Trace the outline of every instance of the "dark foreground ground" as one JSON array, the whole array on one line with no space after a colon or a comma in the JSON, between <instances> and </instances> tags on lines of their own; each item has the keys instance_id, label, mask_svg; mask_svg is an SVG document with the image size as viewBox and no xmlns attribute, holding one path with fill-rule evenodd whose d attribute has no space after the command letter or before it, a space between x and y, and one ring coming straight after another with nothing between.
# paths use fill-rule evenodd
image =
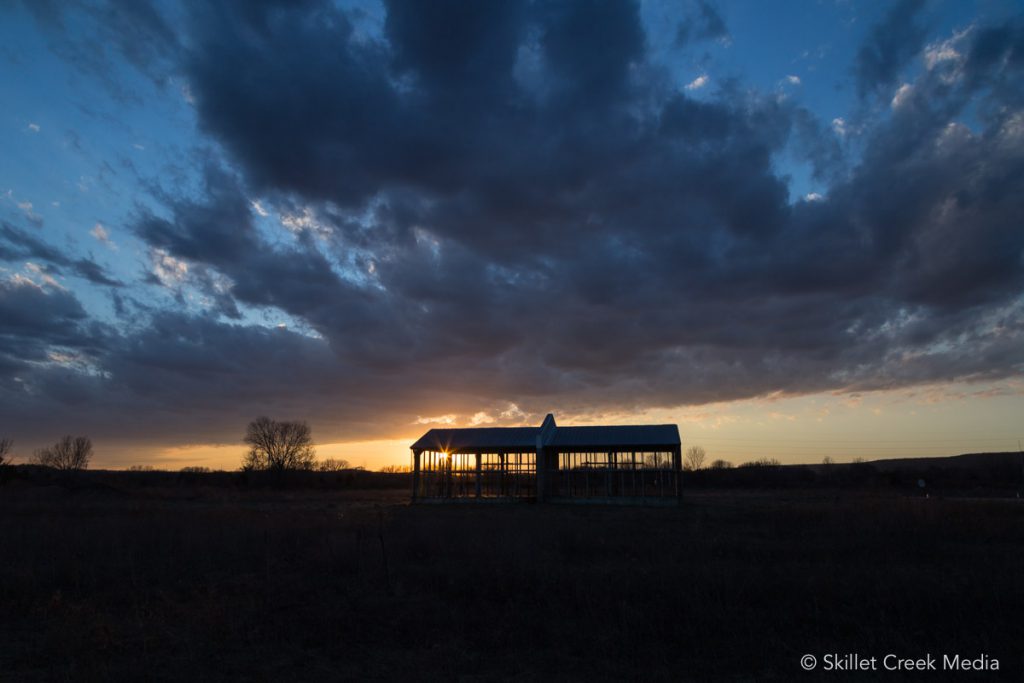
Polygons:
<instances>
[{"instance_id":1,"label":"dark foreground ground","mask_svg":"<svg viewBox=\"0 0 1024 683\"><path fill-rule=\"evenodd\" d=\"M408 507L404 491L161 490L78 489L54 485L0 487L0 680L255 680L565 680L778 681L805 680L1021 680L1024 645L1024 504L1016 500L922 499L896 495L824 491L692 492L681 509L467 505ZM858 673L804 673L798 661L805 654L858 653L863 656L985 655L999 659L999 672Z\"/></svg>"}]
</instances>

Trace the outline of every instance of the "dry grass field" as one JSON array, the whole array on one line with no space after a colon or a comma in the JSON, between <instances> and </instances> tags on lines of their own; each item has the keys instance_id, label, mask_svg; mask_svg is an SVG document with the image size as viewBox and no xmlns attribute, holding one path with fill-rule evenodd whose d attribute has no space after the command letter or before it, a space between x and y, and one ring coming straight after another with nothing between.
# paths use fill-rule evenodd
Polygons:
<instances>
[{"instance_id":1,"label":"dry grass field","mask_svg":"<svg viewBox=\"0 0 1024 683\"><path fill-rule=\"evenodd\" d=\"M789 681L794 680L948 680L945 676L878 674L815 676L798 667L804 653L986 654L1000 659L1000 672L956 675L956 680L1021 680L1024 586L1024 505L1015 500L946 500L824 491L696 492L678 509L518 505L407 505L405 491L245 490L212 487L131 489L8 485L0 491L0 680L13 681L523 680Z\"/></svg>"}]
</instances>

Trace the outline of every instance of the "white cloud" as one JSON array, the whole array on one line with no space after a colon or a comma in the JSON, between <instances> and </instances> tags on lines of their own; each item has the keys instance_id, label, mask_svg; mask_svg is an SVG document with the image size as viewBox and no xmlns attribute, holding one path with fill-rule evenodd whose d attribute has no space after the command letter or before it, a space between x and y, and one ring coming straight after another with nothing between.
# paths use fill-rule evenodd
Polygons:
<instances>
[{"instance_id":1,"label":"white cloud","mask_svg":"<svg viewBox=\"0 0 1024 683\"><path fill-rule=\"evenodd\" d=\"M82 354L59 351L51 350L47 352L47 358L50 362L67 367L69 367L80 364L83 360Z\"/></svg>"},{"instance_id":2,"label":"white cloud","mask_svg":"<svg viewBox=\"0 0 1024 683\"><path fill-rule=\"evenodd\" d=\"M969 26L961 31L955 33L948 39L927 45L923 52L923 60L928 71L932 71L942 67L943 71L939 76L945 83L953 83L961 77L964 58L960 48L965 39L973 30L974 26Z\"/></svg>"},{"instance_id":3,"label":"white cloud","mask_svg":"<svg viewBox=\"0 0 1024 683\"><path fill-rule=\"evenodd\" d=\"M181 93L182 97L187 104L191 105L195 105L195 100L189 84L184 82L181 87Z\"/></svg>"},{"instance_id":4,"label":"white cloud","mask_svg":"<svg viewBox=\"0 0 1024 683\"><path fill-rule=\"evenodd\" d=\"M430 417L418 417L414 423L415 424L453 424L456 422L457 416L453 414L447 414L445 415Z\"/></svg>"},{"instance_id":5,"label":"white cloud","mask_svg":"<svg viewBox=\"0 0 1024 683\"><path fill-rule=\"evenodd\" d=\"M845 137L849 131L847 127L845 120L841 117L837 117L832 120L832 127L835 132L839 135Z\"/></svg>"},{"instance_id":6,"label":"white cloud","mask_svg":"<svg viewBox=\"0 0 1024 683\"><path fill-rule=\"evenodd\" d=\"M810 192L804 196L804 200L808 202L816 202L824 200L824 196L819 193L815 192Z\"/></svg>"},{"instance_id":7,"label":"white cloud","mask_svg":"<svg viewBox=\"0 0 1024 683\"><path fill-rule=\"evenodd\" d=\"M702 74L696 78L684 87L688 90L695 90L699 89L703 87L709 82L709 78L706 74Z\"/></svg>"},{"instance_id":8,"label":"white cloud","mask_svg":"<svg viewBox=\"0 0 1024 683\"><path fill-rule=\"evenodd\" d=\"M965 125L955 122L949 122L935 141L935 147L939 150L948 154L954 152L970 142L972 138L971 130Z\"/></svg>"},{"instance_id":9,"label":"white cloud","mask_svg":"<svg viewBox=\"0 0 1024 683\"><path fill-rule=\"evenodd\" d=\"M962 56L947 42L928 46L925 50L924 56L926 67L930 70L942 62L959 59Z\"/></svg>"},{"instance_id":10,"label":"white cloud","mask_svg":"<svg viewBox=\"0 0 1024 683\"><path fill-rule=\"evenodd\" d=\"M116 245L110 240L109 234L103 225L97 222L90 231L90 234L98 241L112 249L117 249Z\"/></svg>"},{"instance_id":11,"label":"white cloud","mask_svg":"<svg viewBox=\"0 0 1024 683\"><path fill-rule=\"evenodd\" d=\"M903 106L913 94L913 86L909 84L905 83L899 87L891 101L891 106L893 109L897 109Z\"/></svg>"},{"instance_id":12,"label":"white cloud","mask_svg":"<svg viewBox=\"0 0 1024 683\"><path fill-rule=\"evenodd\" d=\"M32 132L36 133L40 132L41 128L37 123L32 122L28 124L27 128Z\"/></svg>"},{"instance_id":13,"label":"white cloud","mask_svg":"<svg viewBox=\"0 0 1024 683\"><path fill-rule=\"evenodd\" d=\"M153 273L164 286L171 286L183 282L188 275L189 268L187 263L172 256L162 249L153 249L150 254L153 269Z\"/></svg>"},{"instance_id":14,"label":"white cloud","mask_svg":"<svg viewBox=\"0 0 1024 683\"><path fill-rule=\"evenodd\" d=\"M269 212L264 208L258 200L251 200L250 204L255 211L262 217L266 217L269 216Z\"/></svg>"},{"instance_id":15,"label":"white cloud","mask_svg":"<svg viewBox=\"0 0 1024 683\"><path fill-rule=\"evenodd\" d=\"M0 267L0 273L2 273L6 276L4 281L18 287L30 287L42 291L43 287L38 283L29 278L19 273L9 271L8 269Z\"/></svg>"},{"instance_id":16,"label":"white cloud","mask_svg":"<svg viewBox=\"0 0 1024 683\"><path fill-rule=\"evenodd\" d=\"M308 206L302 209L301 213L282 214L280 220L281 224L292 233L298 234L304 231L308 231L324 240L332 235L332 230L330 226L318 220L316 213ZM258 209L254 206L253 208L259 213L262 208ZM261 216L269 214L260 213Z\"/></svg>"},{"instance_id":17,"label":"white cloud","mask_svg":"<svg viewBox=\"0 0 1024 683\"><path fill-rule=\"evenodd\" d=\"M523 421L528 415L515 403L509 403L507 409L500 413L500 419L508 421L512 420L517 421Z\"/></svg>"},{"instance_id":18,"label":"white cloud","mask_svg":"<svg viewBox=\"0 0 1024 683\"><path fill-rule=\"evenodd\" d=\"M48 274L37 264L30 262L26 262L24 269L41 280L43 284L59 289L64 290L65 288L56 281L53 277ZM33 284L38 284L33 281Z\"/></svg>"},{"instance_id":19,"label":"white cloud","mask_svg":"<svg viewBox=\"0 0 1024 683\"><path fill-rule=\"evenodd\" d=\"M785 80L792 85L801 85L801 80L799 76L793 75L787 75Z\"/></svg>"},{"instance_id":20,"label":"white cloud","mask_svg":"<svg viewBox=\"0 0 1024 683\"><path fill-rule=\"evenodd\" d=\"M479 411L472 416L469 423L474 426L491 423L495 422L495 418L483 411Z\"/></svg>"},{"instance_id":21,"label":"white cloud","mask_svg":"<svg viewBox=\"0 0 1024 683\"><path fill-rule=\"evenodd\" d=\"M27 220L36 225L41 226L43 222L43 218L35 212L33 203L29 201L15 201L16 205L24 214Z\"/></svg>"}]
</instances>

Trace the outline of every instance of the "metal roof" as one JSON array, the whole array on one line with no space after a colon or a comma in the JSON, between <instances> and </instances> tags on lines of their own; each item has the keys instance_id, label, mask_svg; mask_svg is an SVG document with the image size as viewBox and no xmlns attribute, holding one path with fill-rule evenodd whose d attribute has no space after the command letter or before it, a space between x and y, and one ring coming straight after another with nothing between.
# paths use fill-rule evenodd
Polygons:
<instances>
[{"instance_id":1,"label":"metal roof","mask_svg":"<svg viewBox=\"0 0 1024 683\"><path fill-rule=\"evenodd\" d=\"M673 424L654 425L557 427L552 440L548 445L556 447L605 447L618 445L633 446L661 446L680 445L681 441L677 425Z\"/></svg>"},{"instance_id":2,"label":"metal roof","mask_svg":"<svg viewBox=\"0 0 1024 683\"><path fill-rule=\"evenodd\" d=\"M483 428L449 428L431 429L410 447L414 450L423 451L427 450L452 452L467 451L533 451L537 446L537 438L543 433L545 446L578 449L584 448L607 449L634 447L644 447L677 446L681 444L677 424L614 426L557 427L550 414L541 427Z\"/></svg>"},{"instance_id":3,"label":"metal roof","mask_svg":"<svg viewBox=\"0 0 1024 683\"><path fill-rule=\"evenodd\" d=\"M532 450L536 449L536 439L539 429L535 427L513 427L509 428L451 428L431 429L410 447L414 450L428 450L452 452L462 450L513 450L517 449Z\"/></svg>"}]
</instances>

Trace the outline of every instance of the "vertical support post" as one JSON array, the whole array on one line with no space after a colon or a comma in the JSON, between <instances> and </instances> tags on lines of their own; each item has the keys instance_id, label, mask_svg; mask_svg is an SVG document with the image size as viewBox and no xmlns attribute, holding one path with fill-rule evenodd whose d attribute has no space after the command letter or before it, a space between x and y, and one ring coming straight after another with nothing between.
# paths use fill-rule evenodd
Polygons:
<instances>
[{"instance_id":1,"label":"vertical support post","mask_svg":"<svg viewBox=\"0 0 1024 683\"><path fill-rule=\"evenodd\" d=\"M606 452L605 455L604 471L605 487L605 497L611 497L611 479L612 475L611 462L612 456L611 452Z\"/></svg>"},{"instance_id":2,"label":"vertical support post","mask_svg":"<svg viewBox=\"0 0 1024 683\"><path fill-rule=\"evenodd\" d=\"M681 444L673 448L673 465L675 477L675 495L677 503L681 504L682 498L682 467Z\"/></svg>"},{"instance_id":3,"label":"vertical support post","mask_svg":"<svg viewBox=\"0 0 1024 683\"><path fill-rule=\"evenodd\" d=\"M641 498L646 497L645 478L646 478L647 464L646 453L641 451L640 458L641 462L640 477L640 482Z\"/></svg>"},{"instance_id":4,"label":"vertical support post","mask_svg":"<svg viewBox=\"0 0 1024 683\"><path fill-rule=\"evenodd\" d=\"M480 498L482 494L482 480L481 482L482 474L482 457L480 452L475 452L475 494L476 498Z\"/></svg>"},{"instance_id":5,"label":"vertical support post","mask_svg":"<svg viewBox=\"0 0 1024 683\"><path fill-rule=\"evenodd\" d=\"M505 496L507 492L507 482L506 478L507 460L507 453L499 453L499 490L501 496Z\"/></svg>"},{"instance_id":6,"label":"vertical support post","mask_svg":"<svg viewBox=\"0 0 1024 683\"><path fill-rule=\"evenodd\" d=\"M592 463L593 459L591 453L586 453L584 457L586 458L584 462L584 495L587 499L591 497L591 488L590 484L591 480L590 474L592 467Z\"/></svg>"},{"instance_id":7,"label":"vertical support post","mask_svg":"<svg viewBox=\"0 0 1024 683\"><path fill-rule=\"evenodd\" d=\"M637 486L636 485L637 474L636 455L635 451L631 451L630 455L631 457L631 469L632 473L631 482L631 496L635 498Z\"/></svg>"},{"instance_id":8,"label":"vertical support post","mask_svg":"<svg viewBox=\"0 0 1024 683\"><path fill-rule=\"evenodd\" d=\"M450 453L445 453L443 457L444 471L445 492L444 497L449 498L453 497L453 477L452 472L454 455Z\"/></svg>"},{"instance_id":9,"label":"vertical support post","mask_svg":"<svg viewBox=\"0 0 1024 683\"><path fill-rule=\"evenodd\" d=\"M667 455L662 462L661 455L657 453L658 461L659 497L665 497L665 480L669 471L671 471Z\"/></svg>"},{"instance_id":10,"label":"vertical support post","mask_svg":"<svg viewBox=\"0 0 1024 683\"><path fill-rule=\"evenodd\" d=\"M609 496L618 496L618 478L616 475L618 472L618 453L608 453L608 488Z\"/></svg>"},{"instance_id":11,"label":"vertical support post","mask_svg":"<svg viewBox=\"0 0 1024 683\"><path fill-rule=\"evenodd\" d=\"M412 501L416 502L419 492L420 466L421 452L417 450L413 450L412 493Z\"/></svg>"},{"instance_id":12,"label":"vertical support post","mask_svg":"<svg viewBox=\"0 0 1024 683\"><path fill-rule=\"evenodd\" d=\"M536 497L537 502L544 502L547 497L547 449L540 444L536 449L535 454ZM538 437L538 443L541 438Z\"/></svg>"},{"instance_id":13,"label":"vertical support post","mask_svg":"<svg viewBox=\"0 0 1024 683\"><path fill-rule=\"evenodd\" d=\"M516 453L513 467L512 490L512 498L519 498L519 486L522 473L522 453Z\"/></svg>"},{"instance_id":14,"label":"vertical support post","mask_svg":"<svg viewBox=\"0 0 1024 683\"><path fill-rule=\"evenodd\" d=\"M562 495L569 497L573 497L575 493L573 488L574 484L575 460L575 454L569 450L565 455L565 466L562 470Z\"/></svg>"}]
</instances>

